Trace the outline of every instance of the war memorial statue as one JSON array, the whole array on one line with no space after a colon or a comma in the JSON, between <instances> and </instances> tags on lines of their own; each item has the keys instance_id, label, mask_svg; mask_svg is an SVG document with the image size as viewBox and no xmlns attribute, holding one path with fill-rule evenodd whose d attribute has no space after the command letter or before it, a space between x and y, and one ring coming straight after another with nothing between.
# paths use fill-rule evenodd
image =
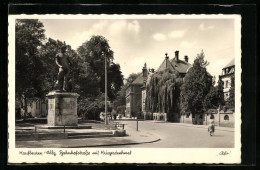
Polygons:
<instances>
[{"instance_id":1,"label":"war memorial statue","mask_svg":"<svg viewBox=\"0 0 260 170\"><path fill-rule=\"evenodd\" d=\"M56 55L56 60L55 58L56 63L59 68L59 70L56 83L55 84L55 90L64 91L68 91L68 78L70 71L70 67L71 63L69 59L69 56L65 54L66 52L66 46L62 46L61 48L61 52Z\"/></svg>"},{"instance_id":2,"label":"war memorial statue","mask_svg":"<svg viewBox=\"0 0 260 170\"><path fill-rule=\"evenodd\" d=\"M59 70L56 83L55 82L54 90L50 92L47 94L48 100L48 126L77 126L78 124L77 107L77 99L79 95L76 93L71 92L71 88L68 88L68 79L70 71L70 67L71 63L69 59L69 57L66 53L66 46L62 46L60 52L56 55L55 59L56 58L55 62L59 68Z\"/></svg>"}]
</instances>

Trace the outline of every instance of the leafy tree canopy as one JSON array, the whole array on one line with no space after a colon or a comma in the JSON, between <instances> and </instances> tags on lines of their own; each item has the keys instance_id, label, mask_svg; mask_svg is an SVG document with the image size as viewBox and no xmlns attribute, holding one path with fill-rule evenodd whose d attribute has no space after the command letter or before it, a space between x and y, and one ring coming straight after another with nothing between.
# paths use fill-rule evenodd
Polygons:
<instances>
[{"instance_id":1,"label":"leafy tree canopy","mask_svg":"<svg viewBox=\"0 0 260 170\"><path fill-rule=\"evenodd\" d=\"M223 87L223 81L219 79L218 81L218 85L215 87L212 86L210 91L206 96L204 102L205 109L210 109L215 108L215 109L219 107L219 106L223 106L225 104L224 100Z\"/></svg>"},{"instance_id":2,"label":"leafy tree canopy","mask_svg":"<svg viewBox=\"0 0 260 170\"><path fill-rule=\"evenodd\" d=\"M168 119L169 121L173 120L173 114L177 112L178 112L180 103L180 88L182 83L182 79L180 78L179 73L175 71L171 71L166 69L166 70L156 73L153 74L150 80L147 85L146 96L146 110L154 112L161 112L168 113Z\"/></svg>"},{"instance_id":3,"label":"leafy tree canopy","mask_svg":"<svg viewBox=\"0 0 260 170\"><path fill-rule=\"evenodd\" d=\"M92 36L90 40L82 44L77 50L79 55L93 72L97 77L99 81L95 82L97 87L101 90L100 91L104 93L105 89L105 57L107 58L107 62L108 62L107 66L108 72L107 71L108 79L108 96L110 100L114 100L116 96L117 93L120 89L123 84L123 77L120 70L120 65L118 64L113 63L113 59L114 59L113 55L114 53L110 48L108 41L105 37L97 35L98 36Z\"/></svg>"},{"instance_id":4,"label":"leafy tree canopy","mask_svg":"<svg viewBox=\"0 0 260 170\"><path fill-rule=\"evenodd\" d=\"M181 88L182 104L182 112L190 111L192 114L200 112L205 111L205 107L204 102L206 96L210 91L213 85L212 84L212 77L207 71L206 67L208 64L208 62L204 60L204 55L203 50L201 53L197 55L196 59L194 61L193 65L189 70L185 76L183 84Z\"/></svg>"},{"instance_id":5,"label":"leafy tree canopy","mask_svg":"<svg viewBox=\"0 0 260 170\"><path fill-rule=\"evenodd\" d=\"M45 31L41 22L35 19L17 19L15 26L15 46L16 54L15 52L16 64L16 71L15 69L16 79L15 83L16 89L16 94L19 96L32 97L37 96L41 96L43 91L42 86L42 82L41 82L43 70L43 65L41 59L38 54L38 48L42 45L42 41L45 40Z\"/></svg>"}]
</instances>

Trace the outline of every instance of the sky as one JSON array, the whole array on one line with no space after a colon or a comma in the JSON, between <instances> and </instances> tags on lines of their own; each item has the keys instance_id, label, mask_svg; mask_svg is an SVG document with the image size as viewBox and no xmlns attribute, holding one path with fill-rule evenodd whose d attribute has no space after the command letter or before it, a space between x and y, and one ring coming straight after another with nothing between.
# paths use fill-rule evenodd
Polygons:
<instances>
[{"instance_id":1,"label":"sky","mask_svg":"<svg viewBox=\"0 0 260 170\"><path fill-rule=\"evenodd\" d=\"M163 61L165 57L165 53L167 53L170 59L174 57L176 49L179 51L179 59L184 60L184 55L188 55L190 64L192 64L196 56L203 50L205 55L205 59L210 63L207 68L208 72L217 78L221 74L222 68L226 66L235 56L235 44L234 19L141 19L131 19L40 19L44 26L46 36L56 40L64 41L75 50L83 43L89 40L92 35L101 35L105 37L114 53L114 62L120 64L122 73L126 79L131 73L136 73L141 72L145 62L148 68L152 68L157 69Z\"/></svg>"}]
</instances>

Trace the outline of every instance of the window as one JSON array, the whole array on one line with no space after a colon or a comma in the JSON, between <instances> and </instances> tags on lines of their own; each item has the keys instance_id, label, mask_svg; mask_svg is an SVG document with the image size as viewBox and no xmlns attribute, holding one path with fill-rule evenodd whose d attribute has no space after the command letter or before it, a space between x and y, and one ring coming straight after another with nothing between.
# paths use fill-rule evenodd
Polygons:
<instances>
[{"instance_id":1,"label":"window","mask_svg":"<svg viewBox=\"0 0 260 170\"><path fill-rule=\"evenodd\" d=\"M211 113L210 119L214 119L214 115L212 114Z\"/></svg>"},{"instance_id":2,"label":"window","mask_svg":"<svg viewBox=\"0 0 260 170\"><path fill-rule=\"evenodd\" d=\"M228 88L228 79L226 82L226 88Z\"/></svg>"},{"instance_id":3,"label":"window","mask_svg":"<svg viewBox=\"0 0 260 170\"><path fill-rule=\"evenodd\" d=\"M225 115L224 118L225 121L228 121L229 120L229 116L227 115Z\"/></svg>"},{"instance_id":4,"label":"window","mask_svg":"<svg viewBox=\"0 0 260 170\"><path fill-rule=\"evenodd\" d=\"M227 100L229 96L227 92L225 95L225 96Z\"/></svg>"}]
</instances>

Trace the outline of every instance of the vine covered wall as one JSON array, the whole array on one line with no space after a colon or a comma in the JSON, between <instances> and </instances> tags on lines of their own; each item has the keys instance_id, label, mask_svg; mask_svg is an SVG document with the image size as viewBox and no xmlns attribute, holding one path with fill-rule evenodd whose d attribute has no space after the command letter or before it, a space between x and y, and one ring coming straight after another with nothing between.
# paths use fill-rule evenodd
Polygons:
<instances>
[{"instance_id":1,"label":"vine covered wall","mask_svg":"<svg viewBox=\"0 0 260 170\"><path fill-rule=\"evenodd\" d=\"M166 70L155 73L152 75L150 80L147 85L146 92L146 103L145 105L146 111L152 112L156 112L167 113L167 120L172 121L174 121L174 114L179 114L180 106L180 88L182 84L182 79L177 71L173 71L166 69Z\"/></svg>"}]
</instances>

